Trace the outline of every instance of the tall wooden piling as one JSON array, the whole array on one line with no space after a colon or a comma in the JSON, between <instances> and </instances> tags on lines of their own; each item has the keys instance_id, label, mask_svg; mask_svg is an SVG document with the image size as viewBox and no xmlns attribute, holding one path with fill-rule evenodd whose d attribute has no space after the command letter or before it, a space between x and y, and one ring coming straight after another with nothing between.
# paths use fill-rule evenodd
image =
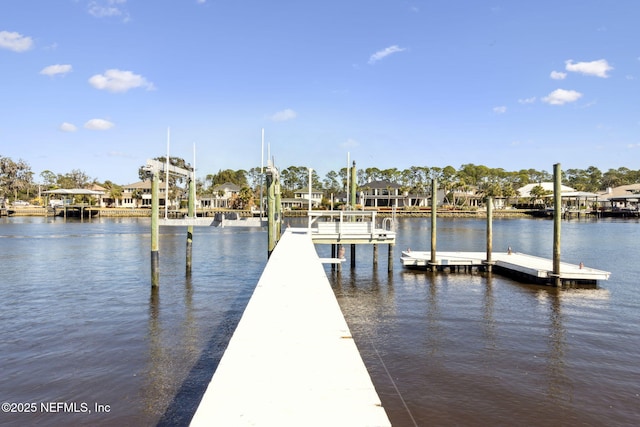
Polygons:
<instances>
[{"instance_id":1,"label":"tall wooden piling","mask_svg":"<svg viewBox=\"0 0 640 427\"><path fill-rule=\"evenodd\" d=\"M353 160L351 170L350 195L349 206L350 204L351 209L355 210L356 202L356 191L357 187L356 172L356 162ZM351 253L350 264L351 268L355 268L356 264L356 245L351 243ZM352 222L356 220L355 217L351 217Z\"/></svg>"},{"instance_id":2,"label":"tall wooden piling","mask_svg":"<svg viewBox=\"0 0 640 427\"><path fill-rule=\"evenodd\" d=\"M378 245L374 243L373 246L373 265L376 266L378 265Z\"/></svg>"},{"instance_id":3,"label":"tall wooden piling","mask_svg":"<svg viewBox=\"0 0 640 427\"><path fill-rule=\"evenodd\" d=\"M189 187L188 210L188 218L196 218L195 206L196 192L196 185L194 177L189 178ZM193 225L189 225L187 228L186 257L186 266L187 272L190 272L192 267L192 255L193 233Z\"/></svg>"},{"instance_id":4,"label":"tall wooden piling","mask_svg":"<svg viewBox=\"0 0 640 427\"><path fill-rule=\"evenodd\" d=\"M560 272L561 246L561 213L562 209L561 196L561 167L560 163L554 164L554 229L553 240L553 274L555 278L555 285L560 288L561 285Z\"/></svg>"},{"instance_id":5,"label":"tall wooden piling","mask_svg":"<svg viewBox=\"0 0 640 427\"><path fill-rule=\"evenodd\" d=\"M275 188L274 186L275 194L275 239L276 243L279 241L282 233L281 231L283 219L282 218L281 188L279 179L279 175L275 182Z\"/></svg>"},{"instance_id":6,"label":"tall wooden piling","mask_svg":"<svg viewBox=\"0 0 640 427\"><path fill-rule=\"evenodd\" d=\"M432 266L436 266L436 248L437 234L436 230L437 214L437 179L432 177L431 200L431 253L430 262Z\"/></svg>"},{"instance_id":7,"label":"tall wooden piling","mask_svg":"<svg viewBox=\"0 0 640 427\"><path fill-rule=\"evenodd\" d=\"M392 243L388 244L388 272L392 272L393 270L393 253L394 245L395 244Z\"/></svg>"},{"instance_id":8,"label":"tall wooden piling","mask_svg":"<svg viewBox=\"0 0 640 427\"><path fill-rule=\"evenodd\" d=\"M492 272L492 263L493 265L492 256L492 219L493 203L493 199L490 195L486 199L487 208L486 223L486 269L488 272Z\"/></svg>"},{"instance_id":9,"label":"tall wooden piling","mask_svg":"<svg viewBox=\"0 0 640 427\"><path fill-rule=\"evenodd\" d=\"M350 203L351 208L355 209L356 203L356 191L357 187L356 174L356 165L355 161L353 161L351 169L351 184L350 182L351 187L349 205Z\"/></svg>"},{"instance_id":10,"label":"tall wooden piling","mask_svg":"<svg viewBox=\"0 0 640 427\"><path fill-rule=\"evenodd\" d=\"M268 257L270 257L279 239L280 233L280 214L281 216L280 197L279 175L276 168L271 165L267 167L267 207L268 229Z\"/></svg>"},{"instance_id":11,"label":"tall wooden piling","mask_svg":"<svg viewBox=\"0 0 640 427\"><path fill-rule=\"evenodd\" d=\"M152 174L152 201L151 224L151 279L152 287L159 286L159 215L159 184L158 171L154 170Z\"/></svg>"}]
</instances>

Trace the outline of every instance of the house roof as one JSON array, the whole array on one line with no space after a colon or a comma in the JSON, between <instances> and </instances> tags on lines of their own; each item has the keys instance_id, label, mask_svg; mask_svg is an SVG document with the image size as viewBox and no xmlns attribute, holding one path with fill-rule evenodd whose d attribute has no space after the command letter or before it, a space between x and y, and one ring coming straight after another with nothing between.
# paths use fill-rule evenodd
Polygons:
<instances>
[{"instance_id":1,"label":"house roof","mask_svg":"<svg viewBox=\"0 0 640 427\"><path fill-rule=\"evenodd\" d=\"M400 186L402 185L386 180L378 180L374 181L371 181L368 183L360 187L374 189L385 189L389 188L394 189L402 187Z\"/></svg>"},{"instance_id":2,"label":"house roof","mask_svg":"<svg viewBox=\"0 0 640 427\"><path fill-rule=\"evenodd\" d=\"M141 181L134 183L124 185L123 188L126 189L134 188L134 189L138 188L145 189L150 189L152 184L150 179L145 181Z\"/></svg>"},{"instance_id":3,"label":"house roof","mask_svg":"<svg viewBox=\"0 0 640 427\"><path fill-rule=\"evenodd\" d=\"M309 191L308 188L303 188L305 189L299 189L294 191L294 193L298 194L296 193L308 194ZM323 193L323 190L320 190L312 188L311 191L313 193Z\"/></svg>"},{"instance_id":4,"label":"house roof","mask_svg":"<svg viewBox=\"0 0 640 427\"><path fill-rule=\"evenodd\" d=\"M629 198L638 198L640 195L640 183L636 183L638 184L633 184L620 186L613 188L608 189L606 192L600 193L600 196L606 198L610 199L615 198L622 198L620 199Z\"/></svg>"},{"instance_id":5,"label":"house roof","mask_svg":"<svg viewBox=\"0 0 640 427\"><path fill-rule=\"evenodd\" d=\"M70 195L103 195L104 193L103 191L99 191L84 189L58 189L56 190L49 190L41 192L47 194Z\"/></svg>"},{"instance_id":6,"label":"house roof","mask_svg":"<svg viewBox=\"0 0 640 427\"><path fill-rule=\"evenodd\" d=\"M541 183L534 183L528 184L522 187L517 190L521 197L531 197L530 191L535 187L540 186L545 190L553 192L554 190L554 182L543 182ZM567 192L576 192L575 189L567 186L561 185L561 192L563 195Z\"/></svg>"}]
</instances>

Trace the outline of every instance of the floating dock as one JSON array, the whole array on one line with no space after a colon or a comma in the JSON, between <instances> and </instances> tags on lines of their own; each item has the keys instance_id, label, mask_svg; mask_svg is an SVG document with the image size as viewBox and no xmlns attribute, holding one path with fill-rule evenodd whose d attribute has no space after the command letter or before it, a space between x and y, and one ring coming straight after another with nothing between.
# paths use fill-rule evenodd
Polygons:
<instances>
[{"instance_id":1,"label":"floating dock","mask_svg":"<svg viewBox=\"0 0 640 427\"><path fill-rule=\"evenodd\" d=\"M234 334L191 422L191 426L387 426L391 425L352 337L307 230L288 229L283 234L269 260Z\"/></svg>"},{"instance_id":2,"label":"floating dock","mask_svg":"<svg viewBox=\"0 0 640 427\"><path fill-rule=\"evenodd\" d=\"M403 251L401 258L402 266L409 268L418 268L455 271L484 270L488 264L486 260L486 252L436 252L435 263L431 263L431 251ZM552 283L555 279L552 260L540 257L514 252L493 252L492 257L492 270L537 283ZM560 262L560 280L566 284L586 284L593 285L602 280L608 280L610 272L595 269L573 264Z\"/></svg>"}]
</instances>

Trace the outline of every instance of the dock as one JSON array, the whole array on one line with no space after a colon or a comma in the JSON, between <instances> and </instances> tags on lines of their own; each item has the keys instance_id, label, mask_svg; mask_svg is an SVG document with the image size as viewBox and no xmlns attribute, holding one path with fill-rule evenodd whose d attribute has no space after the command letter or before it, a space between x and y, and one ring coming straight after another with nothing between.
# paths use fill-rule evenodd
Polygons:
<instances>
[{"instance_id":1,"label":"dock","mask_svg":"<svg viewBox=\"0 0 640 427\"><path fill-rule=\"evenodd\" d=\"M286 229L272 253L254 292L191 422L191 426L387 426L391 425L338 304L307 229Z\"/></svg>"},{"instance_id":2,"label":"dock","mask_svg":"<svg viewBox=\"0 0 640 427\"><path fill-rule=\"evenodd\" d=\"M420 268L438 270L461 271L484 270L487 265L486 258L486 252L436 252L436 262L431 264L431 251L403 251L401 258L402 266L409 268ZM493 270L508 275L538 283L549 283L555 280L552 260L540 257L514 252L493 252L492 257ZM602 280L608 280L610 272L600 270L570 263L560 262L560 280L565 284L584 284L593 285Z\"/></svg>"},{"instance_id":3,"label":"dock","mask_svg":"<svg viewBox=\"0 0 640 427\"><path fill-rule=\"evenodd\" d=\"M391 218L386 218L381 225L378 225L376 219L377 212L373 211L312 211L308 213L311 236L314 243L323 244L395 244L396 233L392 228L393 223Z\"/></svg>"},{"instance_id":4,"label":"dock","mask_svg":"<svg viewBox=\"0 0 640 427\"><path fill-rule=\"evenodd\" d=\"M160 218L158 221L160 226L199 226L228 227L261 227L265 228L267 226L267 222L265 218L257 217L243 217L236 213L217 213L212 217L194 217L184 216L181 218Z\"/></svg>"}]
</instances>

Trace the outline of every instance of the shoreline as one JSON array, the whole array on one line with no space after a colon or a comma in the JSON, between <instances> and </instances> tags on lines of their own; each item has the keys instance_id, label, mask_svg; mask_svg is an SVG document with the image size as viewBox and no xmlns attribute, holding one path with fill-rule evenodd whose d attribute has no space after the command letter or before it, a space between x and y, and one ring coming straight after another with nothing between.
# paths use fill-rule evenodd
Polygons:
<instances>
[{"instance_id":1,"label":"shoreline","mask_svg":"<svg viewBox=\"0 0 640 427\"><path fill-rule=\"evenodd\" d=\"M85 211L90 209L93 213L92 217L151 217L151 209L127 208L108 208L84 207ZM492 214L494 218L542 218L540 210L509 209L493 209ZM464 210L442 209L437 211L437 217L472 218L486 218L486 210ZM399 217L411 217L426 218L431 217L431 210L398 210L393 213L386 209L377 209L377 215L382 218L394 216ZM55 216L53 210L42 207L17 207L12 209L12 214L2 216ZM251 217L253 212L244 210L208 209L196 211L199 217L213 217L218 213L236 213L243 217ZM307 217L307 210L283 211L283 218ZM169 217L178 218L186 216L187 209L169 211ZM592 213L582 212L579 217L597 217ZM571 216L579 216L577 212ZM164 216L161 211L160 216Z\"/></svg>"}]
</instances>

